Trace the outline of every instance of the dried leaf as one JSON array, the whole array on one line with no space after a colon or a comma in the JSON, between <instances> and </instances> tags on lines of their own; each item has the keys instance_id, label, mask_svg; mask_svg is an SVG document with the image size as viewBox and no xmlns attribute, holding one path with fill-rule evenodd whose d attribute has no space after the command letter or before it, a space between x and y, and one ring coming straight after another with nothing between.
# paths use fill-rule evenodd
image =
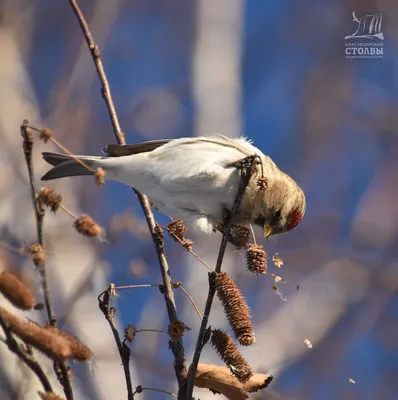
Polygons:
<instances>
[{"instance_id":1,"label":"dried leaf","mask_svg":"<svg viewBox=\"0 0 398 400\"><path fill-rule=\"evenodd\" d=\"M257 392L257 391L267 387L273 379L272 375L256 373L246 382L243 384L231 374L230 370L226 367L200 363L198 366L195 382L195 386L202 388L206 388L210 390L214 393L218 393L223 394L228 400L243 400L248 398L247 393Z\"/></svg>"}]
</instances>

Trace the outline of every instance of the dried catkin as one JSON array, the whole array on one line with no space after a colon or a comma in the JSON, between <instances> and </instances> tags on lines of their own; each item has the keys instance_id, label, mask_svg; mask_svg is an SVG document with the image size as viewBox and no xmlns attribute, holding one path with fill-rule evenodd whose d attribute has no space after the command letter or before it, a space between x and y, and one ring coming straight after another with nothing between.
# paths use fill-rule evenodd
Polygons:
<instances>
[{"instance_id":1,"label":"dried catkin","mask_svg":"<svg viewBox=\"0 0 398 400\"><path fill-rule=\"evenodd\" d=\"M267 274L267 257L266 253L261 245L250 244L247 248L246 257L246 263L247 269L251 272L256 273Z\"/></svg>"},{"instance_id":2,"label":"dried catkin","mask_svg":"<svg viewBox=\"0 0 398 400\"><path fill-rule=\"evenodd\" d=\"M240 382L246 382L253 374L252 370L248 363L245 359L241 354L237 348L231 337L224 331L219 329L217 329L212 332L211 341L212 345L225 363L230 369L233 375L235 375Z\"/></svg>"},{"instance_id":3,"label":"dried catkin","mask_svg":"<svg viewBox=\"0 0 398 400\"><path fill-rule=\"evenodd\" d=\"M250 230L246 227L242 225L237 225L233 224L231 228L230 232L227 239L235 248L240 249L246 248L248 244L250 235ZM222 233L224 233L225 227L223 223L219 223L218 225L217 223L216 229L220 231Z\"/></svg>"},{"instance_id":4,"label":"dried catkin","mask_svg":"<svg viewBox=\"0 0 398 400\"><path fill-rule=\"evenodd\" d=\"M241 225L234 225L231 230L230 235L228 239L232 245L233 244L237 249L242 249L247 247L249 239L250 234L250 230L246 227Z\"/></svg>"},{"instance_id":5,"label":"dried catkin","mask_svg":"<svg viewBox=\"0 0 398 400\"><path fill-rule=\"evenodd\" d=\"M228 273L225 272L215 273L215 282L217 294L220 300L229 323L234 333L235 337L242 346L249 346L255 342L255 337L249 309L239 289Z\"/></svg>"},{"instance_id":6,"label":"dried catkin","mask_svg":"<svg viewBox=\"0 0 398 400\"><path fill-rule=\"evenodd\" d=\"M62 202L62 196L50 187L46 187L42 188L39 194L39 200L47 207L51 209L51 211L55 213L59 208Z\"/></svg>"},{"instance_id":7,"label":"dried catkin","mask_svg":"<svg viewBox=\"0 0 398 400\"><path fill-rule=\"evenodd\" d=\"M40 244L36 243L30 245L29 252L31 256L31 258L33 262L37 268L44 268L46 260L46 255L43 248Z\"/></svg>"},{"instance_id":8,"label":"dried catkin","mask_svg":"<svg viewBox=\"0 0 398 400\"><path fill-rule=\"evenodd\" d=\"M90 237L96 237L100 236L103 232L102 233L102 228L96 223L94 221L91 217L86 214L82 214L75 220L73 225L77 232L85 236Z\"/></svg>"},{"instance_id":9,"label":"dried catkin","mask_svg":"<svg viewBox=\"0 0 398 400\"><path fill-rule=\"evenodd\" d=\"M53 135L53 133L51 129L47 128L40 130L40 136L39 136L41 140L43 140L44 143L48 143L47 142Z\"/></svg>"},{"instance_id":10,"label":"dried catkin","mask_svg":"<svg viewBox=\"0 0 398 400\"><path fill-rule=\"evenodd\" d=\"M35 298L33 293L18 277L8 270L5 270L0 273L0 291L3 295L6 298L16 307L22 310L29 310L33 308L35 304Z\"/></svg>"},{"instance_id":11,"label":"dried catkin","mask_svg":"<svg viewBox=\"0 0 398 400\"><path fill-rule=\"evenodd\" d=\"M102 187L105 183L106 172L105 172L103 168L100 167L96 169L95 174L95 181L97 186Z\"/></svg>"},{"instance_id":12,"label":"dried catkin","mask_svg":"<svg viewBox=\"0 0 398 400\"><path fill-rule=\"evenodd\" d=\"M171 322L168 327L168 334L170 338L172 341L176 341L182 338L184 334L185 331L189 331L192 329L186 325L182 321L176 320L178 321Z\"/></svg>"},{"instance_id":13,"label":"dried catkin","mask_svg":"<svg viewBox=\"0 0 398 400\"><path fill-rule=\"evenodd\" d=\"M72 335L57 328L52 326L47 326L46 329L51 332L65 339L69 342L71 349L72 354L71 358L77 361L87 361L91 359L92 354L88 347L78 341L78 339Z\"/></svg>"},{"instance_id":14,"label":"dried catkin","mask_svg":"<svg viewBox=\"0 0 398 400\"><path fill-rule=\"evenodd\" d=\"M132 343L134 340L136 336L137 332L137 328L133 325L129 324L124 330L124 338L130 343Z\"/></svg>"},{"instance_id":15,"label":"dried catkin","mask_svg":"<svg viewBox=\"0 0 398 400\"><path fill-rule=\"evenodd\" d=\"M184 225L182 220L175 220L171 222L166 226L166 229L170 235L171 236L177 241L179 241L175 239L178 238L180 242L184 240L183 234L187 231L187 227Z\"/></svg>"},{"instance_id":16,"label":"dried catkin","mask_svg":"<svg viewBox=\"0 0 398 400\"><path fill-rule=\"evenodd\" d=\"M72 350L69 342L64 338L30 321L25 321L12 314L2 307L0 307L0 313L2 317L7 324L10 330L23 341L28 344L47 355L50 358L56 361L61 361L72 357Z\"/></svg>"}]
</instances>

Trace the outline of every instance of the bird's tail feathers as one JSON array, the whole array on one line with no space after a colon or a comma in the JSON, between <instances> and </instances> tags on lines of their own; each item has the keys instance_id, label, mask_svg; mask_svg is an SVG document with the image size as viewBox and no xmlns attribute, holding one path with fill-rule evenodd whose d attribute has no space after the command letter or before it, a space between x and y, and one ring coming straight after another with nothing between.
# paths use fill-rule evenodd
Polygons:
<instances>
[{"instance_id":1,"label":"bird's tail feathers","mask_svg":"<svg viewBox=\"0 0 398 400\"><path fill-rule=\"evenodd\" d=\"M54 167L46 173L46 174L42 176L41 180L51 180L65 177L76 176L93 175L93 170L96 170L100 165L103 157L99 157L79 156L74 157L67 155L55 153L47 152L43 152L42 155L44 160ZM76 160L78 159L83 161L84 165Z\"/></svg>"}]
</instances>

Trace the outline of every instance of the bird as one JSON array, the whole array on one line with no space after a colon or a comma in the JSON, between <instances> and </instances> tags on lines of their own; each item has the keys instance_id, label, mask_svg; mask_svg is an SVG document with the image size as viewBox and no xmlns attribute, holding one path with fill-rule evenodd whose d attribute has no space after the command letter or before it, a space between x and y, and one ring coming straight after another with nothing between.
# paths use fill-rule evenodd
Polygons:
<instances>
[{"instance_id":1,"label":"bird","mask_svg":"<svg viewBox=\"0 0 398 400\"><path fill-rule=\"evenodd\" d=\"M241 180L240 170L235 165L249 156L255 156L259 160L247 186L233 220L234 224L245 225L252 224L260 226L263 230L265 238L290 231L300 223L306 211L306 200L303 190L290 176L280 170L273 160L258 149L246 137L232 138L219 135L211 137L191 137L149 141L136 144L121 145L109 144L103 148L103 156L74 156L48 152L42 152L43 159L54 167L40 179L45 181L72 176L92 175L97 168L103 168L107 179L123 183L146 195L156 209L173 219L180 219L189 224L196 225L202 232L213 233L222 222L226 212L231 211L236 198ZM266 183L265 187L259 183L259 177Z\"/></svg>"}]
</instances>

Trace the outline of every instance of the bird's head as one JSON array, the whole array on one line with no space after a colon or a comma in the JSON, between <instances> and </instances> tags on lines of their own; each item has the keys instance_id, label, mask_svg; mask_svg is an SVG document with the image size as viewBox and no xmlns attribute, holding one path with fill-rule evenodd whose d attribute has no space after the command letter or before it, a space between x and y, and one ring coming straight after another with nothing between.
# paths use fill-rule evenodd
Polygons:
<instances>
[{"instance_id":1,"label":"bird's head","mask_svg":"<svg viewBox=\"0 0 398 400\"><path fill-rule=\"evenodd\" d=\"M252 217L254 224L262 227L264 231L264 237L268 237L271 235L288 232L297 226L301 221L305 213L306 205L305 196L302 190L292 178L280 171L281 175L274 179L268 181L268 185L267 189L263 191L255 203L253 208Z\"/></svg>"}]
</instances>

